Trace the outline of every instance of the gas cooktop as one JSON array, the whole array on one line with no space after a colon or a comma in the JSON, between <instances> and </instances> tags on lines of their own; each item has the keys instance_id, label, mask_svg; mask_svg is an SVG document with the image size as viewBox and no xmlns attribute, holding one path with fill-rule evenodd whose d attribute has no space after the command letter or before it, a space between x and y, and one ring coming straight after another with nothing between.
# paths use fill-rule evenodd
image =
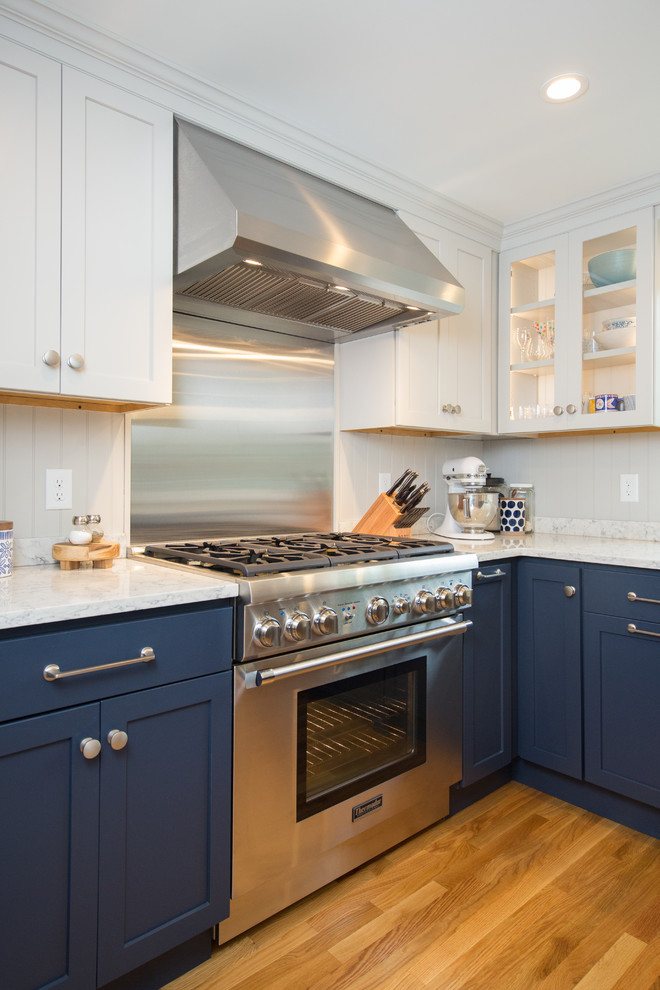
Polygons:
<instances>
[{"instance_id":1,"label":"gas cooktop","mask_svg":"<svg viewBox=\"0 0 660 990\"><path fill-rule=\"evenodd\" d=\"M245 577L350 564L402 559L427 555L434 556L454 552L453 544L412 537L393 537L351 533L331 532L277 536L260 536L235 540L229 539L170 542L147 545L144 549L144 556L164 561L208 568L229 574Z\"/></svg>"}]
</instances>

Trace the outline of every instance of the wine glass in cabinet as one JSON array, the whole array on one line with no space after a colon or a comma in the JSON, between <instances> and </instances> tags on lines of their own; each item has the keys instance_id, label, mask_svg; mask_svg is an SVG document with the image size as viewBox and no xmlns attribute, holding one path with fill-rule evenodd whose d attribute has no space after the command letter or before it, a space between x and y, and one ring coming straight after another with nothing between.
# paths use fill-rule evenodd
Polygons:
<instances>
[{"instance_id":1,"label":"wine glass in cabinet","mask_svg":"<svg viewBox=\"0 0 660 990\"><path fill-rule=\"evenodd\" d=\"M557 369L562 352L562 312L564 304L557 294L558 275L562 277L566 254L565 245L539 245L529 254L506 252L501 258L501 325L500 354L502 373L500 380L500 432L537 432L555 428L554 416Z\"/></svg>"}]
</instances>

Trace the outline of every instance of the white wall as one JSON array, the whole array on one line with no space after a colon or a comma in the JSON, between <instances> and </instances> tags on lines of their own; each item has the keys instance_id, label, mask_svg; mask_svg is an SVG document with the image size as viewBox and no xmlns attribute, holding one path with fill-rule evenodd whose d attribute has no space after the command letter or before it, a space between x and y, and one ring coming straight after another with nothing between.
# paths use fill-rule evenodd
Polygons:
<instances>
[{"instance_id":1,"label":"white wall","mask_svg":"<svg viewBox=\"0 0 660 990\"><path fill-rule=\"evenodd\" d=\"M0 405L0 518L14 521L14 541L42 539L54 542L67 536L73 514L99 513L107 535L119 540L124 535L125 487L125 417L121 414L8 405ZM45 510L45 472L47 468L70 468L73 473L73 506L71 510Z\"/></svg>"}]
</instances>

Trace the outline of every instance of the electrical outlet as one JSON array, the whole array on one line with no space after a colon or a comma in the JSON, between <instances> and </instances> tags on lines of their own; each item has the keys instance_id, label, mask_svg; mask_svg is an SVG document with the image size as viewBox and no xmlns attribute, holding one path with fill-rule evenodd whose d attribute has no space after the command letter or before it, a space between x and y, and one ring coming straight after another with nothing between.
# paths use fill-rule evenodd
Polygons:
<instances>
[{"instance_id":1,"label":"electrical outlet","mask_svg":"<svg viewBox=\"0 0 660 990\"><path fill-rule=\"evenodd\" d=\"M48 510L72 509L72 469L46 469L46 491L45 508Z\"/></svg>"},{"instance_id":2,"label":"electrical outlet","mask_svg":"<svg viewBox=\"0 0 660 990\"><path fill-rule=\"evenodd\" d=\"M620 502L639 502L638 481L639 475L635 474L620 474Z\"/></svg>"},{"instance_id":3,"label":"electrical outlet","mask_svg":"<svg viewBox=\"0 0 660 990\"><path fill-rule=\"evenodd\" d=\"M378 478L378 489L379 493L386 492L391 486L391 473L379 473Z\"/></svg>"}]
</instances>

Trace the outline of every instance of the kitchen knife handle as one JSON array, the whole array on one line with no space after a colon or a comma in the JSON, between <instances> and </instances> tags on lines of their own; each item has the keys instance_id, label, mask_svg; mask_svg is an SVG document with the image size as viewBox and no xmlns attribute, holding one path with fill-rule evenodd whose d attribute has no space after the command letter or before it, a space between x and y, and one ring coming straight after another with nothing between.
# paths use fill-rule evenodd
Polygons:
<instances>
[{"instance_id":1,"label":"kitchen knife handle","mask_svg":"<svg viewBox=\"0 0 660 990\"><path fill-rule=\"evenodd\" d=\"M408 476L414 472L411 468L407 468L403 473L391 486L385 494L391 497L394 493L405 480L407 480Z\"/></svg>"}]
</instances>

